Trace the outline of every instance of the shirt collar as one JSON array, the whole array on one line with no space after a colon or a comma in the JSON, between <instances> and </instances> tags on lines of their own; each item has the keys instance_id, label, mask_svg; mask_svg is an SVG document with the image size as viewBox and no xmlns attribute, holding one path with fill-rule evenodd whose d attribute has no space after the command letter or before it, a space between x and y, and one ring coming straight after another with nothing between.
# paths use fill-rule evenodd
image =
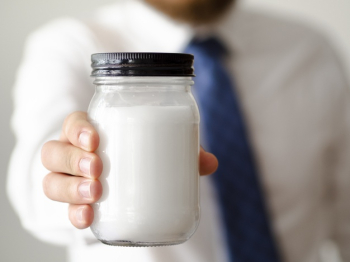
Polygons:
<instances>
[{"instance_id":1,"label":"shirt collar","mask_svg":"<svg viewBox=\"0 0 350 262\"><path fill-rule=\"evenodd\" d=\"M131 52L182 52L190 41L195 37L203 38L214 35L220 38L228 49L229 52L236 52L242 45L239 38L236 33L239 32L239 8L232 6L228 12L217 22L203 26L193 27L187 24L176 21L163 14L141 0L119 0L114 5L105 7L100 12L100 18L107 19L105 23L114 23L118 26L120 30L124 30L123 41L129 39L129 49L122 51Z\"/></svg>"}]
</instances>

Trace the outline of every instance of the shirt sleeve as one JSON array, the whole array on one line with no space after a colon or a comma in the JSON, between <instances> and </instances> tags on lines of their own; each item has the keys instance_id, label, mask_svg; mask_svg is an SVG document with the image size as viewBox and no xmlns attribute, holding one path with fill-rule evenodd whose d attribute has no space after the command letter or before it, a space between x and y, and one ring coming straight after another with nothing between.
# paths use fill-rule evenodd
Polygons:
<instances>
[{"instance_id":1,"label":"shirt sleeve","mask_svg":"<svg viewBox=\"0 0 350 262\"><path fill-rule=\"evenodd\" d=\"M330 87L332 92L329 94L332 102L332 119L331 123L334 131L334 138L333 142L330 146L329 154L331 166L329 176L330 176L329 183L330 192L329 197L326 201L331 203L332 230L332 235L338 246L343 261L350 261L350 94L349 83L340 62L330 47L325 54L329 62L324 72L328 77Z\"/></svg>"},{"instance_id":2,"label":"shirt sleeve","mask_svg":"<svg viewBox=\"0 0 350 262\"><path fill-rule=\"evenodd\" d=\"M337 117L339 118L341 126L339 130L339 139L333 159L335 164L333 196L335 201L334 210L334 227L335 239L338 244L343 261L350 261L350 95L347 89L346 92L344 90L344 95L342 103L342 110Z\"/></svg>"},{"instance_id":3,"label":"shirt sleeve","mask_svg":"<svg viewBox=\"0 0 350 262\"><path fill-rule=\"evenodd\" d=\"M72 227L68 219L67 204L59 203L47 199L42 190L42 179L49 172L41 165L41 147L47 141L58 138L63 121L68 114L77 110L86 111L93 92L92 82L89 77L90 71L90 54L96 50L92 34L82 23L72 19L63 19L53 22L38 30L29 37L25 48L23 60L18 71L16 82L13 92L14 104L14 111L11 124L16 138L16 144L10 161L7 184L7 191L10 201L20 218L22 225L40 239L58 244L67 244L71 241Z\"/></svg>"}]
</instances>

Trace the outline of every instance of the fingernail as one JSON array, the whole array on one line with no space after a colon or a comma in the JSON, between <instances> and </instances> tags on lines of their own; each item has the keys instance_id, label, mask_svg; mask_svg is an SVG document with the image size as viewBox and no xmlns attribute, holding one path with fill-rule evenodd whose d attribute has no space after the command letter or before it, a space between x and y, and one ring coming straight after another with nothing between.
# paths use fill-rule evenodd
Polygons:
<instances>
[{"instance_id":1,"label":"fingernail","mask_svg":"<svg viewBox=\"0 0 350 262\"><path fill-rule=\"evenodd\" d=\"M89 158L82 158L79 163L79 167L82 172L86 175L90 176L90 171L91 159Z\"/></svg>"},{"instance_id":2,"label":"fingernail","mask_svg":"<svg viewBox=\"0 0 350 262\"><path fill-rule=\"evenodd\" d=\"M84 212L84 207L80 207L82 208L77 209L76 214L77 221L81 223L85 221L83 214Z\"/></svg>"},{"instance_id":3,"label":"fingernail","mask_svg":"<svg viewBox=\"0 0 350 262\"><path fill-rule=\"evenodd\" d=\"M89 148L90 137L90 133L86 132L82 132L79 136L79 141L82 146L86 148Z\"/></svg>"},{"instance_id":4,"label":"fingernail","mask_svg":"<svg viewBox=\"0 0 350 262\"><path fill-rule=\"evenodd\" d=\"M90 199L91 197L91 181L87 181L82 183L78 186L78 190L81 196L84 198Z\"/></svg>"}]
</instances>

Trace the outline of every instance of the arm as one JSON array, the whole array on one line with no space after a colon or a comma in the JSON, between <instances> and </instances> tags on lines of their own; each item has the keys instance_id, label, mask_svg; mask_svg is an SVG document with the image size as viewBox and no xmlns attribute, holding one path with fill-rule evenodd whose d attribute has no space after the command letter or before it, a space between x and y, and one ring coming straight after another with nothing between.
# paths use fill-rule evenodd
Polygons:
<instances>
[{"instance_id":1,"label":"arm","mask_svg":"<svg viewBox=\"0 0 350 262\"><path fill-rule=\"evenodd\" d=\"M51 26L33 35L28 43L25 58L20 70L15 90L15 112L13 118L13 126L17 139L17 144L13 154L10 166L8 184L8 193L11 201L20 217L24 227L42 240L58 243L69 244L73 239L74 230L70 223L81 229L91 225L93 218L93 212L89 204L95 202L101 196L102 189L98 179L102 169L102 164L99 158L93 152L98 146L98 135L86 119L86 114L82 112L70 113L78 110L85 111L92 96L93 90L89 76L90 72L90 54L98 51L89 32L83 25L76 22L70 21ZM202 150L200 157L200 168L201 174L209 174L216 170L217 163L216 158ZM78 139L83 132L90 134L84 139ZM47 170L41 165L40 152L43 145L42 154L42 161ZM84 163L83 159L91 159ZM45 195L53 201L47 199Z\"/></svg>"},{"instance_id":2,"label":"arm","mask_svg":"<svg viewBox=\"0 0 350 262\"><path fill-rule=\"evenodd\" d=\"M333 174L331 174L333 181L332 195L334 199L333 213L334 219L333 218L334 238L338 245L341 256L344 261L350 261L350 94L347 86L343 91L342 95L339 99L337 107L339 110L336 115L333 116L339 121L335 131L337 134L337 141L335 144L332 157L334 165Z\"/></svg>"},{"instance_id":3,"label":"arm","mask_svg":"<svg viewBox=\"0 0 350 262\"><path fill-rule=\"evenodd\" d=\"M328 85L331 87L331 93L329 93L329 99L331 107L328 108L332 117L333 143L330 147L329 155L330 161L330 165L329 180L331 208L332 226L332 236L338 246L343 261L350 261L350 86L346 78L344 71L335 54L334 54L330 47L325 54L328 62L328 66L324 72L326 76Z\"/></svg>"},{"instance_id":4,"label":"arm","mask_svg":"<svg viewBox=\"0 0 350 262\"><path fill-rule=\"evenodd\" d=\"M93 88L89 77L90 69L89 57L94 47L88 43L89 33L79 22L72 20L62 20L53 23L41 29L30 36L25 48L24 57L18 72L16 84L14 90L14 113L12 119L12 127L16 136L16 146L13 152L9 168L8 183L7 191L11 202L19 216L24 227L41 239L56 243L68 243L71 239L71 227L66 214L67 205L46 200L42 188L42 179L49 172L41 165L40 156L41 147L45 141L58 138L63 121L70 112L78 110L86 110L89 100L93 93Z\"/></svg>"}]
</instances>

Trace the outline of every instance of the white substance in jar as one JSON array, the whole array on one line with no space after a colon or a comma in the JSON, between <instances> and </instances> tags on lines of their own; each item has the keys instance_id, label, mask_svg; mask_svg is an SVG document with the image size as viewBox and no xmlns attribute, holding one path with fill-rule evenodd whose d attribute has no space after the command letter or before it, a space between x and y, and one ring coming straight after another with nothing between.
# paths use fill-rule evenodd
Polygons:
<instances>
[{"instance_id":1,"label":"white substance in jar","mask_svg":"<svg viewBox=\"0 0 350 262\"><path fill-rule=\"evenodd\" d=\"M93 205L95 216L93 224L91 228L97 238L110 244L123 241L140 243L147 242L151 238L154 243L166 242L171 243L175 238L179 243L186 241L194 232L196 228L199 214L198 169L198 124L194 119L193 107L189 106L134 106L130 107L109 107L98 110L93 121L100 135L100 145L97 153L103 161L103 172L100 178L103 188L103 194L99 202Z\"/></svg>"}]
</instances>

